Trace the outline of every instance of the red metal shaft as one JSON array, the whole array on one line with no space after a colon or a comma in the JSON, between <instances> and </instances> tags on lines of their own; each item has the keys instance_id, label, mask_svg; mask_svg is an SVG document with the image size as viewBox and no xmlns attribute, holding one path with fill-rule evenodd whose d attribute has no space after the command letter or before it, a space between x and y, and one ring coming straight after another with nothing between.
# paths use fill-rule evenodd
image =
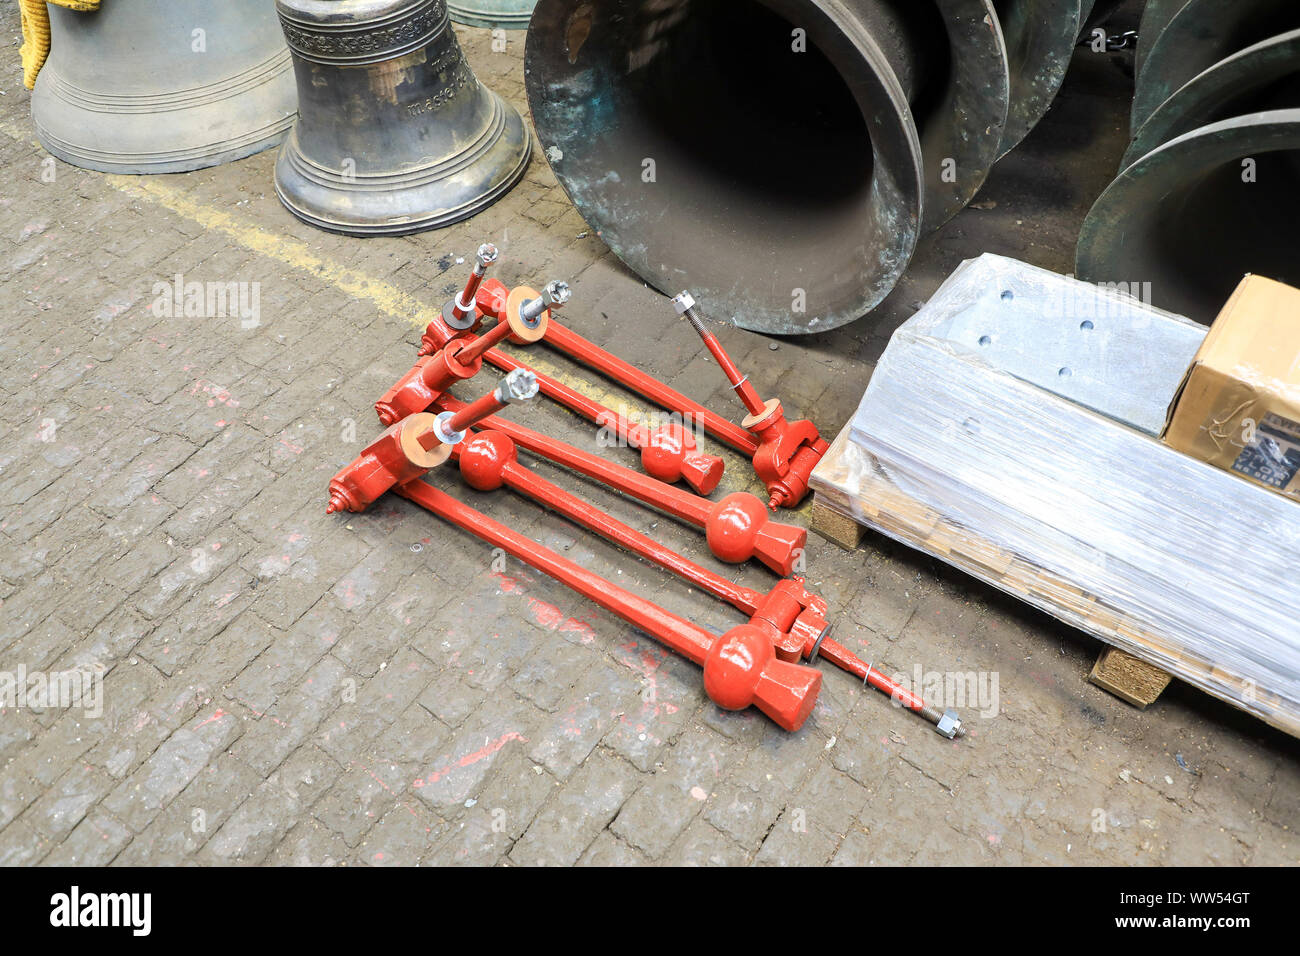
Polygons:
<instances>
[{"instance_id":1,"label":"red metal shaft","mask_svg":"<svg viewBox=\"0 0 1300 956\"><path fill-rule=\"evenodd\" d=\"M765 505L755 496L742 492L733 493L716 502L692 494L506 420L494 417L483 421L484 427L502 432L523 447L704 529L709 548L716 557L730 563L739 563L754 557L783 577L791 574L807 539L807 529L770 521ZM455 412L465 406L445 393L436 404L442 408Z\"/></svg>"},{"instance_id":2,"label":"red metal shaft","mask_svg":"<svg viewBox=\"0 0 1300 956\"><path fill-rule=\"evenodd\" d=\"M600 606L653 635L660 641L697 664L703 664L715 639L707 631L622 588L508 528L422 481L414 481L397 488L398 493L548 575L557 579Z\"/></svg>"},{"instance_id":3,"label":"red metal shaft","mask_svg":"<svg viewBox=\"0 0 1300 956\"><path fill-rule=\"evenodd\" d=\"M706 592L751 615L756 611L761 598L759 592L733 582L710 570L699 565L625 524L518 463L514 456L514 443L503 433L488 430L470 438L452 452L470 486L480 490L491 490L503 484L595 533L693 583Z\"/></svg>"},{"instance_id":4,"label":"red metal shaft","mask_svg":"<svg viewBox=\"0 0 1300 956\"><path fill-rule=\"evenodd\" d=\"M634 366L615 356L552 319L544 342L668 410L691 416L715 437L748 456L752 456L757 448L757 442L747 430L719 415L712 412Z\"/></svg>"},{"instance_id":5,"label":"red metal shaft","mask_svg":"<svg viewBox=\"0 0 1300 956\"><path fill-rule=\"evenodd\" d=\"M885 674L862 662L856 655L828 637L822 640L818 656L826 658L842 669L860 678L908 709L919 714L933 724L938 724L943 715L936 709L928 705L921 697L889 678ZM966 737L965 727L958 727L953 736Z\"/></svg>"},{"instance_id":6,"label":"red metal shaft","mask_svg":"<svg viewBox=\"0 0 1300 956\"><path fill-rule=\"evenodd\" d=\"M463 293L454 301L452 309L454 318L458 321L462 320L474 307L475 299L479 286L486 272L486 266L482 266L477 261L466 283ZM462 308L461 303L469 303L469 308Z\"/></svg>"},{"instance_id":7,"label":"red metal shaft","mask_svg":"<svg viewBox=\"0 0 1300 956\"><path fill-rule=\"evenodd\" d=\"M447 424L448 430L454 432L462 432L505 407L506 403L502 402L495 391L486 394L455 412Z\"/></svg>"},{"instance_id":8,"label":"red metal shaft","mask_svg":"<svg viewBox=\"0 0 1300 956\"><path fill-rule=\"evenodd\" d=\"M927 708L923 699L890 679L883 673L866 664L849 650L827 636L821 643L818 656L828 659L837 666L862 679L911 710L921 712Z\"/></svg>"},{"instance_id":9,"label":"red metal shaft","mask_svg":"<svg viewBox=\"0 0 1300 956\"><path fill-rule=\"evenodd\" d=\"M480 356L497 345L509 336L511 329L508 323L504 321L499 321L493 328L482 334L461 349L457 356L458 360L465 364Z\"/></svg>"},{"instance_id":10,"label":"red metal shaft","mask_svg":"<svg viewBox=\"0 0 1300 956\"><path fill-rule=\"evenodd\" d=\"M633 448L640 449L645 441L644 429L629 425L624 417L615 413L606 406L582 394L545 374L537 372L537 380L542 394L598 425L605 427L613 427L621 441ZM486 361L504 371L529 367L497 349L490 349L484 356ZM548 337L555 324L554 318L548 328Z\"/></svg>"},{"instance_id":11,"label":"red metal shaft","mask_svg":"<svg viewBox=\"0 0 1300 956\"><path fill-rule=\"evenodd\" d=\"M704 526L714 503L574 447L563 442L503 419L493 418L484 422L484 427L502 432L521 446L587 476L603 482L693 524ZM467 406L449 395L444 395L435 403L446 410L457 412Z\"/></svg>"},{"instance_id":12,"label":"red metal shaft","mask_svg":"<svg viewBox=\"0 0 1300 956\"><path fill-rule=\"evenodd\" d=\"M698 324L696 327L705 345L721 368L750 415L757 416L765 410L764 403L756 390L734 364L714 334Z\"/></svg>"}]
</instances>

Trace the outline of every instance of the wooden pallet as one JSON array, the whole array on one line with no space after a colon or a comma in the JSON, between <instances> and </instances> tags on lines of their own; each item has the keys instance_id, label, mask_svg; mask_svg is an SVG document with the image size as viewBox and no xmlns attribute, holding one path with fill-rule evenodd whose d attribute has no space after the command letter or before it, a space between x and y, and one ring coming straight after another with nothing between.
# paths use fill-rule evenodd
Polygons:
<instances>
[{"instance_id":1,"label":"wooden pallet","mask_svg":"<svg viewBox=\"0 0 1300 956\"><path fill-rule=\"evenodd\" d=\"M943 515L904 494L876 473L869 455L850 442L847 424L813 473L811 483L815 495L811 513L811 528L847 550L858 547L867 527L942 560L1110 644L1101 654L1089 680L1136 706L1145 707L1156 699L1173 675L1189 681L1217 697L1250 712L1292 736L1300 737L1300 718L1281 697L1190 653L1185 647L1049 570L949 522Z\"/></svg>"}]
</instances>

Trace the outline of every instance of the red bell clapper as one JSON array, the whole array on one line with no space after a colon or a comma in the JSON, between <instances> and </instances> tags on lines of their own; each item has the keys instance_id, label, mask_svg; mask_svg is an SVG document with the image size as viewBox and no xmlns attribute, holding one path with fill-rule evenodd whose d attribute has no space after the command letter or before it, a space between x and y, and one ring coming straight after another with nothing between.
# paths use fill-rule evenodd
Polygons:
<instances>
[{"instance_id":1,"label":"red bell clapper","mask_svg":"<svg viewBox=\"0 0 1300 956\"><path fill-rule=\"evenodd\" d=\"M759 628L770 639L778 659L794 662L821 657L860 678L939 726L943 715L830 638L826 601L807 590L802 578L782 579L766 594L731 581L646 536L544 478L519 463L515 443L502 432L485 429L455 447L452 453L468 486L484 492L507 487L686 580L708 593L752 617L748 623ZM965 734L958 726L953 736Z\"/></svg>"},{"instance_id":2,"label":"red bell clapper","mask_svg":"<svg viewBox=\"0 0 1300 956\"><path fill-rule=\"evenodd\" d=\"M748 413L740 425L758 441L752 459L756 472L769 492L769 507L773 510L779 507L795 507L807 495L810 473L830 446L809 420L786 421L780 399L762 400L755 388L733 363L716 337L707 328L695 309L695 301L689 292L682 292L672 300L676 311L688 320L726 376Z\"/></svg>"},{"instance_id":3,"label":"red bell clapper","mask_svg":"<svg viewBox=\"0 0 1300 956\"><path fill-rule=\"evenodd\" d=\"M457 381L473 377L481 367L483 359L506 372L529 367L494 347L505 340L520 344L543 339L543 334L531 339L517 329L517 304L531 293L525 286L512 291L493 279L476 288L476 311L456 325L448 321L448 310L430 322L423 335L417 365L378 401L375 407L382 423L389 426L409 414L425 410L439 395ZM601 403L548 376L536 373L542 394L601 427L610 429L620 443L640 451L644 472L666 483L684 481L699 494L708 495L716 488L725 467L722 458L700 451L690 429L674 421L652 429L630 421ZM497 320L495 328L477 338L473 337L486 315ZM548 309L545 336L554 326L553 314ZM563 301L551 308L557 311Z\"/></svg>"},{"instance_id":4,"label":"red bell clapper","mask_svg":"<svg viewBox=\"0 0 1300 956\"><path fill-rule=\"evenodd\" d=\"M505 433L518 445L559 464L595 479L704 530L710 551L718 558L729 563L739 563L754 557L783 577L792 573L806 543L807 533L805 529L772 521L763 503L756 496L743 492L734 493L716 502L692 494L506 420L493 417L483 422L484 427ZM452 411L464 408L463 404L447 394L438 400L437 406Z\"/></svg>"},{"instance_id":5,"label":"red bell clapper","mask_svg":"<svg viewBox=\"0 0 1300 956\"><path fill-rule=\"evenodd\" d=\"M327 514L340 511L361 512L386 492L417 477L448 458L454 445L462 441L468 428L511 403L530 399L538 393L537 383L531 373L522 370L508 374L494 390L471 404L440 414L424 413L408 416L390 427L330 481Z\"/></svg>"},{"instance_id":6,"label":"red bell clapper","mask_svg":"<svg viewBox=\"0 0 1300 956\"><path fill-rule=\"evenodd\" d=\"M813 708L823 680L820 671L778 658L771 643L761 629L749 624L738 625L719 637L637 595L626 590L508 528L424 482L414 481L399 487L398 493L455 525L555 579L658 640L672 650L703 667L705 692L719 707L739 711L753 705L786 731L800 730Z\"/></svg>"},{"instance_id":7,"label":"red bell clapper","mask_svg":"<svg viewBox=\"0 0 1300 956\"><path fill-rule=\"evenodd\" d=\"M823 657L933 722L949 738L965 734L954 711L941 714L830 638L825 602L807 590L801 578L778 581L767 594L740 585L694 563L519 465L514 442L704 528L711 550L723 560L742 561L753 555L780 574L789 574L807 538L804 530L772 523L758 498L740 493L713 504L526 429L490 417L508 403L533 397L541 390L601 425L615 425L621 437L642 450L647 472L715 487L722 461L696 452L689 432L676 424L653 432L621 421L602 405L521 365L495 348L501 341L535 342L555 333L551 314L569 299L568 285L551 282L541 294L525 287L512 290L483 276L497 254L485 243L464 291L428 326L417 366L375 406L391 427L331 481L328 511L361 511L391 488L557 578L705 666L705 689L719 706L737 710L755 704L786 729L797 729L806 720L820 686L820 674L798 663ZM454 455L470 486L486 490L506 485L692 583L751 617L719 639L561 558L415 479ZM753 447L757 469L766 444L773 445L771 462L780 464L780 443L789 430L776 402L763 403L712 337L701 333L751 413L744 424L763 440L755 443L748 430L730 436L732 445ZM497 389L467 406L445 393L449 385L476 375L485 358L510 372ZM799 500L805 489L787 480L776 490L765 477L770 492L783 491L782 502ZM645 391L664 400L676 394L653 389L657 380L642 375ZM579 351L585 340L563 329L559 338ZM497 319L493 329L475 336L484 315ZM471 437L469 427L480 422L494 429ZM682 399L680 409L696 415L698 407ZM438 414L424 412L435 401L445 410ZM613 369L620 361L604 353Z\"/></svg>"}]
</instances>

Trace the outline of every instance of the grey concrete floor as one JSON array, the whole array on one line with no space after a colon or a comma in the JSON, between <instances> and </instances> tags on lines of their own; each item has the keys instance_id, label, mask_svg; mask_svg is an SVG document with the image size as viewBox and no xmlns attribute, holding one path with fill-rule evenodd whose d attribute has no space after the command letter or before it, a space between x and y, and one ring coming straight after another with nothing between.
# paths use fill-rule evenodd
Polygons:
<instances>
[{"instance_id":1,"label":"grey concrete floor","mask_svg":"<svg viewBox=\"0 0 1300 956\"><path fill-rule=\"evenodd\" d=\"M463 259L487 238L503 247L498 274L508 284L566 277L575 289L569 324L718 409L732 409L730 390L667 305L614 259L571 207L539 154L517 189L481 216L448 229L407 238L363 240L322 234L290 218L270 187L274 152L186 176L111 177L59 164L50 183L17 74L17 6L0 2L0 19L13 50L0 90L0 271L6 319L0 368L0 671L104 665L104 712L21 708L0 712L0 863L809 863L1296 864L1300 759L1295 741L1184 686L1142 714L1084 681L1099 644L934 561L872 535L853 555L812 537L807 580L828 599L839 639L889 673L973 671L998 678L999 702L956 743L829 667L819 705L802 732L785 734L756 713L722 713L705 699L698 669L570 591L397 499L352 516L324 516L327 480L378 431L370 404L410 366L426 318L464 279ZM995 170L974 205L922 245L901 285L875 315L831 334L777 342L731 329L721 338L756 383L834 435L851 414L891 333L962 259L989 250L1069 273L1077 227L1126 145L1127 56L1083 52L1047 120ZM498 519L710 628L724 630L740 617L509 493L474 494L445 471L430 479ZM260 283L261 322L155 315L153 287L180 274L188 280ZM700 561L765 590L773 579L763 568L716 566L693 531L541 463L536 469ZM487 31L457 29L479 78L524 110L520 33L494 54ZM543 348L527 358L594 395L636 411L638 402ZM549 402L511 412L523 422L591 447L592 429ZM728 460L722 491L755 488L752 471L736 454L713 447ZM630 450L604 452L635 466Z\"/></svg>"}]
</instances>

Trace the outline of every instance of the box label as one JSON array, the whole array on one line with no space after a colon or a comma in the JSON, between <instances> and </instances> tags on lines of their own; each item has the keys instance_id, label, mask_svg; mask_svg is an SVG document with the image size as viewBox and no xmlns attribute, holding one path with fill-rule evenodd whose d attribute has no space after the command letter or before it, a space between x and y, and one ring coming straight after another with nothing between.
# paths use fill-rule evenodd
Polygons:
<instances>
[{"instance_id":1,"label":"box label","mask_svg":"<svg viewBox=\"0 0 1300 956\"><path fill-rule=\"evenodd\" d=\"M1300 471L1300 424L1270 412L1253 430L1254 435L1232 465L1232 470L1242 474L1260 483L1279 490L1287 488Z\"/></svg>"}]
</instances>

